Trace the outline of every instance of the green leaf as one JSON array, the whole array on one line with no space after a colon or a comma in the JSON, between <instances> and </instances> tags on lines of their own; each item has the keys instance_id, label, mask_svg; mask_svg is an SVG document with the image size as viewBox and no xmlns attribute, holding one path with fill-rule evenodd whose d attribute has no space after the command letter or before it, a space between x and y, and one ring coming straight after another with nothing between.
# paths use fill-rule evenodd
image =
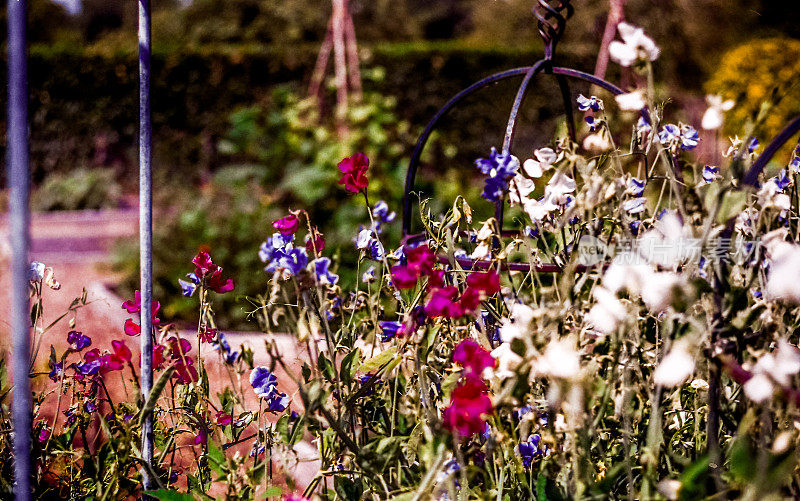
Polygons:
<instances>
[{"instance_id":1,"label":"green leaf","mask_svg":"<svg viewBox=\"0 0 800 501\"><path fill-rule=\"evenodd\" d=\"M146 494L159 500L164 501L194 501L195 497L190 493L181 493L177 491L165 490L155 490L153 491L146 491Z\"/></svg>"},{"instance_id":2,"label":"green leaf","mask_svg":"<svg viewBox=\"0 0 800 501\"><path fill-rule=\"evenodd\" d=\"M288 425L289 415L285 414L280 417L276 423L275 428L276 431L284 444L289 444L289 432Z\"/></svg>"},{"instance_id":3,"label":"green leaf","mask_svg":"<svg viewBox=\"0 0 800 501\"><path fill-rule=\"evenodd\" d=\"M264 493L258 499L268 499L273 497L277 497L281 496L283 492L282 488L275 486L273 486L266 489Z\"/></svg>"},{"instance_id":4,"label":"green leaf","mask_svg":"<svg viewBox=\"0 0 800 501\"><path fill-rule=\"evenodd\" d=\"M398 347L394 346L379 354L358 367L357 372L365 374L376 370L386 364L394 358Z\"/></svg>"},{"instance_id":5,"label":"green leaf","mask_svg":"<svg viewBox=\"0 0 800 501\"><path fill-rule=\"evenodd\" d=\"M733 192L727 192L723 197L717 217L717 222L724 223L733 217L737 216L745 208L747 199L747 193L740 191Z\"/></svg>"},{"instance_id":6,"label":"green leaf","mask_svg":"<svg viewBox=\"0 0 800 501\"><path fill-rule=\"evenodd\" d=\"M145 403L140 414L138 424L141 427L146 416L152 413L158 399L165 388L167 383L175 370L173 366L169 366L161 375L155 383L151 390L148 400Z\"/></svg>"},{"instance_id":7,"label":"green leaf","mask_svg":"<svg viewBox=\"0 0 800 501\"><path fill-rule=\"evenodd\" d=\"M218 474L222 476L225 475L225 467L227 463L227 459L224 453L212 443L209 442L208 447L208 451L209 463L212 469Z\"/></svg>"},{"instance_id":8,"label":"green leaf","mask_svg":"<svg viewBox=\"0 0 800 501\"><path fill-rule=\"evenodd\" d=\"M320 353L317 361L318 369L323 376L329 381L334 381L334 367L332 363L325 357L324 353Z\"/></svg>"},{"instance_id":9,"label":"green leaf","mask_svg":"<svg viewBox=\"0 0 800 501\"><path fill-rule=\"evenodd\" d=\"M342 360L340 368L340 376L345 384L349 384L352 380L356 373L357 363L360 361L361 351L357 348L353 350Z\"/></svg>"}]
</instances>

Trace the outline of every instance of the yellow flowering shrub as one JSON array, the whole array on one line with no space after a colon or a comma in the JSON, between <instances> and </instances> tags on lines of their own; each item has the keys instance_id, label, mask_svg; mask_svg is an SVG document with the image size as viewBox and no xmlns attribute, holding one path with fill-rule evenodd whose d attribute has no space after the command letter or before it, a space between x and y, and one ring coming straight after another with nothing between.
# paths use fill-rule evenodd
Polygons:
<instances>
[{"instance_id":1,"label":"yellow flowering shrub","mask_svg":"<svg viewBox=\"0 0 800 501\"><path fill-rule=\"evenodd\" d=\"M730 135L741 134L748 119L755 119L765 102L770 108L754 131L764 144L779 132L787 122L800 113L800 41L788 38L771 38L748 42L729 51L722 58L717 70L706 84L706 91L711 94L719 94L725 99L733 99L737 104L726 116L724 131Z\"/></svg>"}]
</instances>

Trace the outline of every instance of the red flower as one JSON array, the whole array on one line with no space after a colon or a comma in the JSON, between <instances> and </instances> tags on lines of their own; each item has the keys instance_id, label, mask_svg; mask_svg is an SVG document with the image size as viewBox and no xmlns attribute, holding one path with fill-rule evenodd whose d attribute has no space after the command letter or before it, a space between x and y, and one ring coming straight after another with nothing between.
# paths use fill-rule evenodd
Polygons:
<instances>
[{"instance_id":1,"label":"red flower","mask_svg":"<svg viewBox=\"0 0 800 501\"><path fill-rule=\"evenodd\" d=\"M478 343L471 339L465 339L456 346L453 352L453 361L465 368L468 374L473 374L480 377L485 368L494 366L495 361L490 352L481 347Z\"/></svg>"},{"instance_id":2,"label":"red flower","mask_svg":"<svg viewBox=\"0 0 800 501\"><path fill-rule=\"evenodd\" d=\"M424 310L427 316L432 317L438 317L457 318L464 314L462 307L455 299L458 294L458 289L454 286L446 286L446 287L434 289L427 304L425 304Z\"/></svg>"},{"instance_id":3,"label":"red flower","mask_svg":"<svg viewBox=\"0 0 800 501\"><path fill-rule=\"evenodd\" d=\"M211 328L205 328L200 331L200 342L212 343L215 338L218 330Z\"/></svg>"},{"instance_id":4,"label":"red flower","mask_svg":"<svg viewBox=\"0 0 800 501\"><path fill-rule=\"evenodd\" d=\"M137 290L135 293L135 300L127 300L121 304L123 309L124 309L129 313L136 313L141 312L141 293ZM140 325L135 322L130 318L125 321L124 327L124 331L127 335L132 336L140 334L141 330ZM152 311L152 324L156 326L160 324L160 320L156 317L160 309L160 303L154 299L151 303Z\"/></svg>"},{"instance_id":5,"label":"red flower","mask_svg":"<svg viewBox=\"0 0 800 501\"><path fill-rule=\"evenodd\" d=\"M369 166L369 161L365 154L357 153L352 156L344 159L337 165L339 169L344 175L339 179L339 184L344 185L347 191L353 193L357 193L362 190L367 188L368 184L366 173Z\"/></svg>"},{"instance_id":6,"label":"red flower","mask_svg":"<svg viewBox=\"0 0 800 501\"><path fill-rule=\"evenodd\" d=\"M457 432L460 436L469 437L477 433L481 433L485 428L485 420L484 416L489 415L494 411L491 400L487 393L487 388L483 381L476 377L468 377L464 383L454 389L451 394L451 404L443 413L443 420L445 427L452 431Z\"/></svg>"},{"instance_id":7,"label":"red flower","mask_svg":"<svg viewBox=\"0 0 800 501\"><path fill-rule=\"evenodd\" d=\"M225 426L231 424L232 420L232 415L228 414L223 411L219 411L216 416L216 423L221 426Z\"/></svg>"},{"instance_id":8,"label":"red flower","mask_svg":"<svg viewBox=\"0 0 800 501\"><path fill-rule=\"evenodd\" d=\"M131 359L132 353L123 340L113 340L112 343L113 352L103 356L103 367L105 371L111 371L122 370Z\"/></svg>"},{"instance_id":9,"label":"red flower","mask_svg":"<svg viewBox=\"0 0 800 501\"><path fill-rule=\"evenodd\" d=\"M174 361L175 371L172 377L179 383L183 383L185 384L194 382L198 380L198 374L196 369L193 364L193 359L186 357L184 363L184 359L177 359Z\"/></svg>"},{"instance_id":10,"label":"red flower","mask_svg":"<svg viewBox=\"0 0 800 501\"><path fill-rule=\"evenodd\" d=\"M392 276L396 287L400 289L406 289L413 288L416 284L420 276L432 276L434 273L433 266L435 262L435 255L427 245L422 245L412 248L406 247L404 251L407 261L406 266L396 266L392 268ZM439 273L429 284L429 288L438 287L442 285L443 274Z\"/></svg>"},{"instance_id":11,"label":"red flower","mask_svg":"<svg viewBox=\"0 0 800 501\"><path fill-rule=\"evenodd\" d=\"M157 369L161 368L165 361L164 354L166 347L160 344L153 345L153 353L152 364L153 368Z\"/></svg>"},{"instance_id":12,"label":"red flower","mask_svg":"<svg viewBox=\"0 0 800 501\"><path fill-rule=\"evenodd\" d=\"M464 312L472 312L477 309L481 301L499 292L500 288L499 276L496 271L491 270L486 273L474 272L467 276L466 282L467 287L462 295L461 304Z\"/></svg>"},{"instance_id":13,"label":"red flower","mask_svg":"<svg viewBox=\"0 0 800 501\"><path fill-rule=\"evenodd\" d=\"M299 227L299 219L294 213L290 213L290 214L278 220L273 222L273 227L279 232L283 235L292 235L296 233Z\"/></svg>"},{"instance_id":14,"label":"red flower","mask_svg":"<svg viewBox=\"0 0 800 501\"><path fill-rule=\"evenodd\" d=\"M196 267L194 272L197 277L205 283L206 287L220 294L228 292L234 289L234 283L232 279L222 280L222 268L212 262L212 258L208 252L202 250L191 260Z\"/></svg>"}]
</instances>

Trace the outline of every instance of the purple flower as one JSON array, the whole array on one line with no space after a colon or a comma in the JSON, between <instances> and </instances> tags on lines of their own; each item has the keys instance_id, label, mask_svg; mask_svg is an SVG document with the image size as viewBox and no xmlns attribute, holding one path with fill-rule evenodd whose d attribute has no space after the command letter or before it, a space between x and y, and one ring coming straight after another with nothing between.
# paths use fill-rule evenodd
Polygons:
<instances>
[{"instance_id":1,"label":"purple flower","mask_svg":"<svg viewBox=\"0 0 800 501\"><path fill-rule=\"evenodd\" d=\"M508 153L500 153L493 147L490 152L490 158L486 159L482 158L475 161L475 164L483 174L487 176L484 189L482 195L485 199L492 202L496 202L500 200L504 191L508 189L508 181L515 175L520 164L518 158Z\"/></svg>"},{"instance_id":2,"label":"purple flower","mask_svg":"<svg viewBox=\"0 0 800 501\"><path fill-rule=\"evenodd\" d=\"M789 170L792 172L796 173L800 172L800 156L798 156L794 158L793 159L789 165Z\"/></svg>"},{"instance_id":3,"label":"purple flower","mask_svg":"<svg viewBox=\"0 0 800 501\"><path fill-rule=\"evenodd\" d=\"M596 120L591 116L586 116L585 120L590 130L590 132L595 132L599 126L600 126L601 122Z\"/></svg>"},{"instance_id":4,"label":"purple flower","mask_svg":"<svg viewBox=\"0 0 800 501\"><path fill-rule=\"evenodd\" d=\"M381 233L382 229L381 225L394 221L396 217L395 211L389 212L388 204L384 201L378 201L373 209L374 229L377 234Z\"/></svg>"},{"instance_id":5,"label":"purple flower","mask_svg":"<svg viewBox=\"0 0 800 501\"><path fill-rule=\"evenodd\" d=\"M49 377L52 381L57 382L60 380L64 373L63 366L63 362L58 362L51 365L51 372L49 373Z\"/></svg>"},{"instance_id":6,"label":"purple flower","mask_svg":"<svg viewBox=\"0 0 800 501\"><path fill-rule=\"evenodd\" d=\"M518 446L518 450L524 466L525 468L529 468L534 458L535 457L542 454L543 450L539 445L541 438L538 434L531 434L525 442L521 442Z\"/></svg>"},{"instance_id":7,"label":"purple flower","mask_svg":"<svg viewBox=\"0 0 800 501\"><path fill-rule=\"evenodd\" d=\"M717 166L705 165L703 169L702 175L703 179L706 183L710 183L714 181L719 178L719 169Z\"/></svg>"},{"instance_id":8,"label":"purple flower","mask_svg":"<svg viewBox=\"0 0 800 501\"><path fill-rule=\"evenodd\" d=\"M515 413L514 414L517 420L522 420L524 416L533 411L533 409L530 405L526 405L515 411Z\"/></svg>"},{"instance_id":9,"label":"purple flower","mask_svg":"<svg viewBox=\"0 0 800 501\"><path fill-rule=\"evenodd\" d=\"M180 286L182 290L182 295L186 297L190 297L193 295L201 281L197 275L193 273L190 273L185 276L190 279L188 282L181 279L178 280Z\"/></svg>"},{"instance_id":10,"label":"purple flower","mask_svg":"<svg viewBox=\"0 0 800 501\"><path fill-rule=\"evenodd\" d=\"M239 356L239 352L232 350L225 336L222 332L218 332L217 341L212 344L213 349L222 353L224 359L227 364L231 365L237 360Z\"/></svg>"},{"instance_id":11,"label":"purple flower","mask_svg":"<svg viewBox=\"0 0 800 501\"><path fill-rule=\"evenodd\" d=\"M754 153L756 149L760 148L760 144L757 138L753 137L748 146L748 149L749 153Z\"/></svg>"},{"instance_id":12,"label":"purple flower","mask_svg":"<svg viewBox=\"0 0 800 501\"><path fill-rule=\"evenodd\" d=\"M395 321L378 321L378 325L382 331L381 340L384 342L388 342L396 336L398 331L402 329L403 325L401 322Z\"/></svg>"},{"instance_id":13,"label":"purple flower","mask_svg":"<svg viewBox=\"0 0 800 501\"><path fill-rule=\"evenodd\" d=\"M277 385L277 377L265 367L261 366L257 366L251 371L250 378L250 382L258 396L262 398L271 398L276 391Z\"/></svg>"},{"instance_id":14,"label":"purple flower","mask_svg":"<svg viewBox=\"0 0 800 501\"><path fill-rule=\"evenodd\" d=\"M773 178L774 183L781 191L785 190L789 186L790 186L792 181L787 172L786 169L782 169L778 174L778 175Z\"/></svg>"},{"instance_id":15,"label":"purple flower","mask_svg":"<svg viewBox=\"0 0 800 501\"><path fill-rule=\"evenodd\" d=\"M603 107L603 103L600 99L595 96L592 96L588 98L580 94L577 98L578 108L582 111L586 111L590 110L595 112L600 111Z\"/></svg>"},{"instance_id":16,"label":"purple flower","mask_svg":"<svg viewBox=\"0 0 800 501\"><path fill-rule=\"evenodd\" d=\"M692 126L688 125L681 125L681 149L692 149L697 146L699 142L699 138L698 133Z\"/></svg>"},{"instance_id":17,"label":"purple flower","mask_svg":"<svg viewBox=\"0 0 800 501\"><path fill-rule=\"evenodd\" d=\"M312 261L313 268L317 279L318 283L323 284L328 284L332 285L338 282L339 276L329 271L329 267L331 263L330 259L326 257L322 257Z\"/></svg>"},{"instance_id":18,"label":"purple flower","mask_svg":"<svg viewBox=\"0 0 800 501\"><path fill-rule=\"evenodd\" d=\"M635 220L629 223L629 227L631 232L634 236L638 235L639 230L641 225L641 221L637 220Z\"/></svg>"},{"instance_id":19,"label":"purple flower","mask_svg":"<svg viewBox=\"0 0 800 501\"><path fill-rule=\"evenodd\" d=\"M49 438L51 433L49 429L47 427L43 427L40 431L38 438L40 442L44 442Z\"/></svg>"},{"instance_id":20,"label":"purple flower","mask_svg":"<svg viewBox=\"0 0 800 501\"><path fill-rule=\"evenodd\" d=\"M250 457L257 457L265 452L265 446L263 443L256 441L253 445L250 453Z\"/></svg>"},{"instance_id":21,"label":"purple flower","mask_svg":"<svg viewBox=\"0 0 800 501\"><path fill-rule=\"evenodd\" d=\"M91 345L92 341L88 336L84 336L81 332L75 331L70 331L67 335L67 341L72 347L75 351L80 351L87 347Z\"/></svg>"},{"instance_id":22,"label":"purple flower","mask_svg":"<svg viewBox=\"0 0 800 501\"><path fill-rule=\"evenodd\" d=\"M264 242L263 242L259 250L259 257L263 263L272 261L275 257L276 252L285 253L286 248L291 245L294 239L294 235L284 235L280 233L275 233Z\"/></svg>"},{"instance_id":23,"label":"purple flower","mask_svg":"<svg viewBox=\"0 0 800 501\"><path fill-rule=\"evenodd\" d=\"M629 182L628 187L628 192L632 195L636 197L640 197L644 191L645 185L645 181L639 179L635 177L632 177Z\"/></svg>"},{"instance_id":24,"label":"purple flower","mask_svg":"<svg viewBox=\"0 0 800 501\"><path fill-rule=\"evenodd\" d=\"M288 406L289 402L289 398L286 394L275 391L270 398L268 404L268 410L271 412L281 412L285 410Z\"/></svg>"},{"instance_id":25,"label":"purple flower","mask_svg":"<svg viewBox=\"0 0 800 501\"><path fill-rule=\"evenodd\" d=\"M647 120L644 116L640 116L636 126L637 127L637 131L643 134L651 131L652 127L648 119Z\"/></svg>"},{"instance_id":26,"label":"purple flower","mask_svg":"<svg viewBox=\"0 0 800 501\"><path fill-rule=\"evenodd\" d=\"M89 401L86 401L85 406L86 411L90 413L94 413L95 412L97 408L95 402L91 400L87 400Z\"/></svg>"}]
</instances>

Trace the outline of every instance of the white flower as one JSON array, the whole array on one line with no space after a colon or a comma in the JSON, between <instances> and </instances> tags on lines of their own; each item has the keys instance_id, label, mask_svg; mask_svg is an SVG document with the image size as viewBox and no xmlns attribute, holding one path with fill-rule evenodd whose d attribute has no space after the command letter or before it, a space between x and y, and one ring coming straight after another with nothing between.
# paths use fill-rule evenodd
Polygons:
<instances>
[{"instance_id":1,"label":"white flower","mask_svg":"<svg viewBox=\"0 0 800 501\"><path fill-rule=\"evenodd\" d=\"M636 198L630 199L623 202L623 209L630 214L635 214L640 213L644 211L646 207L645 206L646 198L642 197L638 197Z\"/></svg>"},{"instance_id":2,"label":"white flower","mask_svg":"<svg viewBox=\"0 0 800 501\"><path fill-rule=\"evenodd\" d=\"M783 211L791 210L791 200L789 196L782 191L773 178L764 183L758 193L759 203L763 208L777 208Z\"/></svg>"},{"instance_id":3,"label":"white flower","mask_svg":"<svg viewBox=\"0 0 800 501\"><path fill-rule=\"evenodd\" d=\"M673 302L675 289L681 287L685 284L685 279L680 275L670 272L652 272L649 278L642 282L641 296L643 301L651 312L661 312L667 309Z\"/></svg>"},{"instance_id":4,"label":"white flower","mask_svg":"<svg viewBox=\"0 0 800 501\"><path fill-rule=\"evenodd\" d=\"M654 61L660 56L660 50L651 38L647 36L641 28L623 22L618 24L618 30L623 41L612 41L609 47L609 54L611 59L623 66L628 67L632 65L639 60L645 60Z\"/></svg>"},{"instance_id":5,"label":"white flower","mask_svg":"<svg viewBox=\"0 0 800 501\"><path fill-rule=\"evenodd\" d=\"M362 277L362 281L366 283L373 283L376 279L376 270L375 266L371 266L363 273Z\"/></svg>"},{"instance_id":6,"label":"white flower","mask_svg":"<svg viewBox=\"0 0 800 501\"><path fill-rule=\"evenodd\" d=\"M544 172L551 168L558 158L558 156L552 148L542 148L534 151L534 155L535 159L528 159L523 164L523 169L527 175L534 178L538 178L542 176Z\"/></svg>"},{"instance_id":7,"label":"white flower","mask_svg":"<svg viewBox=\"0 0 800 501\"><path fill-rule=\"evenodd\" d=\"M695 366L694 358L687 351L686 346L682 343L678 342L662 360L654 372L654 383L660 386L673 387L677 386L687 379L693 373Z\"/></svg>"},{"instance_id":8,"label":"white flower","mask_svg":"<svg viewBox=\"0 0 800 501\"><path fill-rule=\"evenodd\" d=\"M491 356L497 361L497 366L494 373L498 378L505 379L515 376L514 371L524 359L512 351L510 344L504 342L497 348L491 352Z\"/></svg>"},{"instance_id":9,"label":"white flower","mask_svg":"<svg viewBox=\"0 0 800 501\"><path fill-rule=\"evenodd\" d=\"M632 92L618 95L615 98L620 109L624 111L639 111L646 106L646 102L644 98L644 92L641 90L637 90Z\"/></svg>"},{"instance_id":10,"label":"white flower","mask_svg":"<svg viewBox=\"0 0 800 501\"><path fill-rule=\"evenodd\" d=\"M372 230L368 229L362 229L359 233L357 237L356 245L358 249L362 250L368 248L369 244L372 239Z\"/></svg>"},{"instance_id":11,"label":"white flower","mask_svg":"<svg viewBox=\"0 0 800 501\"><path fill-rule=\"evenodd\" d=\"M602 287L598 287L594 290L593 294L597 302L591 309L587 315L587 319L596 330L604 334L608 334L614 332L626 316L626 309L616 296L609 291Z\"/></svg>"},{"instance_id":12,"label":"white flower","mask_svg":"<svg viewBox=\"0 0 800 501\"><path fill-rule=\"evenodd\" d=\"M31 262L28 274L28 280L31 281L38 282L43 280L46 266L43 262L35 261Z\"/></svg>"},{"instance_id":13,"label":"white flower","mask_svg":"<svg viewBox=\"0 0 800 501\"><path fill-rule=\"evenodd\" d=\"M724 119L723 113L732 109L735 104L733 100L727 100L723 102L721 96L717 95L706 95L706 101L709 107L704 114L701 124L701 127L706 130L714 130L718 129L722 126Z\"/></svg>"},{"instance_id":14,"label":"white flower","mask_svg":"<svg viewBox=\"0 0 800 501\"><path fill-rule=\"evenodd\" d=\"M698 262L700 255L701 249L699 240L692 237L691 227L684 226L679 217L673 212L667 212L656 223L654 228L648 231L639 238L636 243L638 252L651 263L669 268L673 268L682 263L689 262Z\"/></svg>"},{"instance_id":15,"label":"white flower","mask_svg":"<svg viewBox=\"0 0 800 501\"><path fill-rule=\"evenodd\" d=\"M783 300L800 305L800 280L798 280L798 271L800 271L800 246L784 242L776 242L767 246L771 263L764 291L766 298L773 300Z\"/></svg>"},{"instance_id":16,"label":"white flower","mask_svg":"<svg viewBox=\"0 0 800 501\"><path fill-rule=\"evenodd\" d=\"M576 188L576 182L571 178L562 172L558 172L552 176L545 189L545 198L556 204L564 204L568 202L567 195L570 193L574 192Z\"/></svg>"},{"instance_id":17,"label":"white flower","mask_svg":"<svg viewBox=\"0 0 800 501\"><path fill-rule=\"evenodd\" d=\"M764 374L756 374L746 382L743 387L745 394L749 399L757 403L761 403L769 399L774 394L774 386L769 377Z\"/></svg>"},{"instance_id":18,"label":"white flower","mask_svg":"<svg viewBox=\"0 0 800 501\"><path fill-rule=\"evenodd\" d=\"M519 204L523 205L530 201L529 196L535 189L535 183L530 179L521 175L518 172L510 182L509 191L509 197L511 205Z\"/></svg>"},{"instance_id":19,"label":"white flower","mask_svg":"<svg viewBox=\"0 0 800 501\"><path fill-rule=\"evenodd\" d=\"M586 136L583 143L583 148L588 151L595 152L602 152L611 148L611 144L607 137L602 133L597 133Z\"/></svg>"},{"instance_id":20,"label":"white flower","mask_svg":"<svg viewBox=\"0 0 800 501\"><path fill-rule=\"evenodd\" d=\"M580 356L578 352L575 348L573 342L566 340L552 341L547 347L543 356L539 357L534 365L534 370L531 375L544 376L550 376L565 379L572 379L578 377L580 373Z\"/></svg>"},{"instance_id":21,"label":"white flower","mask_svg":"<svg viewBox=\"0 0 800 501\"><path fill-rule=\"evenodd\" d=\"M503 319L499 332L501 340L506 343L510 343L515 339L524 339L530 333L530 324L535 314L534 310L528 306L521 303L515 303L511 309L510 319Z\"/></svg>"}]
</instances>

